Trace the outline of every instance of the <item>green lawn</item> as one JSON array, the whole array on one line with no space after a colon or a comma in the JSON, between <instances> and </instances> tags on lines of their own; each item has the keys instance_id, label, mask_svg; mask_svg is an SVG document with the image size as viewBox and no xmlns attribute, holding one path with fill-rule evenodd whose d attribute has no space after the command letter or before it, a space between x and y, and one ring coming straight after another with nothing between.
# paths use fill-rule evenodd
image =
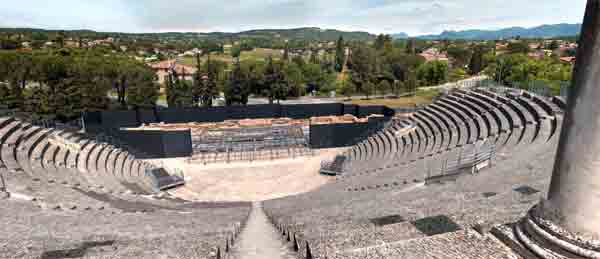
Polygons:
<instances>
[{"instance_id":1,"label":"green lawn","mask_svg":"<svg viewBox=\"0 0 600 259\"><path fill-rule=\"evenodd\" d=\"M387 106L391 108L407 108L414 107L417 105L426 105L432 103L433 98L439 94L439 92L436 88L431 90L418 90L415 96L395 98L388 98L384 99L378 98L373 98L369 100L360 100L356 99L351 101L352 104L361 105L383 105Z\"/></svg>"},{"instance_id":2,"label":"green lawn","mask_svg":"<svg viewBox=\"0 0 600 259\"><path fill-rule=\"evenodd\" d=\"M211 60L216 60L223 61L227 63L232 63L234 59L230 56L225 54L218 54L212 53L211 56ZM181 63L185 65L196 66L196 57L183 57ZM205 62L207 58L207 56L202 56L201 58L201 62Z\"/></svg>"},{"instance_id":3,"label":"green lawn","mask_svg":"<svg viewBox=\"0 0 600 259\"><path fill-rule=\"evenodd\" d=\"M242 60L266 60L267 57L271 56L275 59L280 59L282 56L281 50L273 49L257 48L251 51L243 51L240 56L241 61Z\"/></svg>"},{"instance_id":4,"label":"green lawn","mask_svg":"<svg viewBox=\"0 0 600 259\"><path fill-rule=\"evenodd\" d=\"M247 60L264 61L267 57L271 56L275 59L281 59L282 55L281 51L276 49L257 48L251 51L243 51L240 56L241 61ZM234 59L230 55L226 54L219 54L211 53L211 60L217 60L222 61L229 64L233 63ZM182 57L182 64L186 65L195 66L196 64L196 57ZM203 62L205 62L207 57L202 55L201 60Z\"/></svg>"}]
</instances>

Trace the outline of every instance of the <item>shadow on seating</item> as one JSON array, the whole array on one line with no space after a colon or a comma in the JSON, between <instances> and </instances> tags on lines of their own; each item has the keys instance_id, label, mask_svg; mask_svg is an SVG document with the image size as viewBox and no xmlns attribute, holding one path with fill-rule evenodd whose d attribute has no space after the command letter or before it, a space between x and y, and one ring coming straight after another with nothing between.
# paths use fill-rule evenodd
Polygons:
<instances>
[{"instance_id":1,"label":"shadow on seating","mask_svg":"<svg viewBox=\"0 0 600 259\"><path fill-rule=\"evenodd\" d=\"M60 250L46 251L41 255L41 259L51 259L74 258L79 258L84 257L88 249L96 247L112 246L115 242L114 240L110 240L106 241L102 241L84 242L78 247L73 249Z\"/></svg>"},{"instance_id":2,"label":"shadow on seating","mask_svg":"<svg viewBox=\"0 0 600 259\"><path fill-rule=\"evenodd\" d=\"M436 216L428 217L411 222L415 227L425 235L430 236L461 230L460 226L451 219L445 215L440 215Z\"/></svg>"}]
</instances>

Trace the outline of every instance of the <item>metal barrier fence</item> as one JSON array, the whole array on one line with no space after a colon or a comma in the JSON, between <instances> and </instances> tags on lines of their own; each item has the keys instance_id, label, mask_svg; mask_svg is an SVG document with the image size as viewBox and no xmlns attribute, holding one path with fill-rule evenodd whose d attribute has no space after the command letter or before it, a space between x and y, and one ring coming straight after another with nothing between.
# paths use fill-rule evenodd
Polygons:
<instances>
[{"instance_id":1,"label":"metal barrier fence","mask_svg":"<svg viewBox=\"0 0 600 259\"><path fill-rule=\"evenodd\" d=\"M201 136L193 136L192 140L193 144L193 155L190 161L199 161L204 164L220 162L244 161L267 160L289 157L293 158L303 156L309 156L313 155L313 151L309 147L306 127L296 125L292 126L283 126L250 128L230 129L210 131Z\"/></svg>"},{"instance_id":2,"label":"metal barrier fence","mask_svg":"<svg viewBox=\"0 0 600 259\"><path fill-rule=\"evenodd\" d=\"M561 81L555 81L549 82L537 80L532 81L518 82L510 82L506 84L487 79L479 82L476 87L484 88L505 89L517 89L526 90L537 95L549 97L558 96L567 97L569 93L571 86L571 82Z\"/></svg>"},{"instance_id":3,"label":"metal barrier fence","mask_svg":"<svg viewBox=\"0 0 600 259\"><path fill-rule=\"evenodd\" d=\"M479 148L475 149L473 153L467 154L460 153L458 158L454 160L447 159L443 161L441 166L437 171L438 173L432 172L432 168L429 168L427 172L426 182L438 182L448 178L453 178L458 175L468 172L474 174L486 168L489 168L493 166L493 160L495 159L496 151L495 145L486 145L485 144Z\"/></svg>"}]
</instances>

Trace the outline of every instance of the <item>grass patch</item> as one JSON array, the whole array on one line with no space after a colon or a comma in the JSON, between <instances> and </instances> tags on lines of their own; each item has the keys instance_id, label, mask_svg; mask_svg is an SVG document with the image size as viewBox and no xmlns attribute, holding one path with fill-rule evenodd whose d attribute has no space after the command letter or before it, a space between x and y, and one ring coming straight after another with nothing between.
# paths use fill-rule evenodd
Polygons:
<instances>
[{"instance_id":1,"label":"grass patch","mask_svg":"<svg viewBox=\"0 0 600 259\"><path fill-rule=\"evenodd\" d=\"M369 106L367 105L383 105L387 106L391 108L407 108L414 107L418 105L426 105L432 103L434 97L438 96L439 92L437 89L432 89L428 90L418 90L416 96L411 96L396 98L384 98L386 99L378 98L372 98L368 100L361 100L355 99L351 101L352 104Z\"/></svg>"},{"instance_id":2,"label":"grass patch","mask_svg":"<svg viewBox=\"0 0 600 259\"><path fill-rule=\"evenodd\" d=\"M226 63L232 63L233 59L230 55L224 54L211 53L211 60L215 60L222 61ZM181 61L182 64L192 66L196 66L196 57L192 57L188 56L182 58ZM201 62L205 62L207 58L207 56L203 56L200 58Z\"/></svg>"},{"instance_id":3,"label":"grass patch","mask_svg":"<svg viewBox=\"0 0 600 259\"><path fill-rule=\"evenodd\" d=\"M281 59L282 55L281 50L275 49L259 48L257 48L251 51L243 51L240 55L240 60L263 60L263 61L270 56L272 56L274 60L275 59Z\"/></svg>"},{"instance_id":4,"label":"grass patch","mask_svg":"<svg viewBox=\"0 0 600 259\"><path fill-rule=\"evenodd\" d=\"M264 61L271 55L274 59L281 59L282 55L281 50L261 48L257 48L251 51L245 51L241 52L240 56L240 60L245 61L245 60ZM232 56L228 54L220 53L211 53L211 60L215 60L222 61L228 64L232 64L234 60ZM188 56L181 59L181 64L192 66L196 66L196 57L192 57ZM201 56L201 62L205 62L207 58L206 56Z\"/></svg>"}]
</instances>

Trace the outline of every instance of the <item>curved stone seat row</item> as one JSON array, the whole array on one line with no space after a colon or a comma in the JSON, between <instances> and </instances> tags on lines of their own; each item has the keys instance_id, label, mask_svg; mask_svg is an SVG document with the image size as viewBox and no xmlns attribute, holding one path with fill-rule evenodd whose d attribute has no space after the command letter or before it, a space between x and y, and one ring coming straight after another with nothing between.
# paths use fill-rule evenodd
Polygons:
<instances>
[{"instance_id":1,"label":"curved stone seat row","mask_svg":"<svg viewBox=\"0 0 600 259\"><path fill-rule=\"evenodd\" d=\"M141 189L147 192L152 192L149 180L145 175L145 171L153 166L143 161L138 160L130 153L124 150L105 143L99 143L79 133L38 127L9 117L2 117L0 121L0 163L9 171L15 173L25 173L34 181L43 181L47 183L53 183L64 184L81 188L102 189L111 192L124 192L128 190L128 186L136 186L141 187L131 191L136 192ZM63 139L70 143L75 143L75 146L60 145L58 139Z\"/></svg>"},{"instance_id":2,"label":"curved stone seat row","mask_svg":"<svg viewBox=\"0 0 600 259\"><path fill-rule=\"evenodd\" d=\"M396 122L389 127L369 137L362 142L350 148L345 154L347 158L344 175L349 176L359 173L381 170L398 165L417 161L435 154L439 154L468 145L472 145L478 141L487 141L495 144L496 149L511 149L523 144L530 144L536 141L547 141L555 135L558 129L558 120L555 115L561 112L560 106L549 100L526 92L519 96L510 95L506 96L482 89L474 90L458 90L438 100L434 103L415 113L406 121ZM403 128L407 123L412 125L412 129Z\"/></svg>"},{"instance_id":3,"label":"curved stone seat row","mask_svg":"<svg viewBox=\"0 0 600 259\"><path fill-rule=\"evenodd\" d=\"M464 93L479 99L481 103L470 102L459 93L453 93L438 102L438 107L447 109L445 114L436 109L429 109L415 114L411 120L414 127L413 133L394 134L401 125L396 123L377 135L349 150L347 154L375 161L357 160L350 166L361 166L365 169L349 177L342 175L340 179L311 192L264 202L264 208L271 221L289 240L301 258L342 258L358 251L371 251L352 258L418 258L419 254L393 249L403 248L402 244L410 242L417 248L435 238L452 245L452 258L464 251L473 252L484 240L477 237L484 237L471 231L483 220L491 225L511 222L517 219L544 195L552 165L551 161L554 157L560 129L552 133L552 119L560 126L561 116L549 117L551 111L542 107L525 107L529 105L536 105L535 96L494 96L479 92L468 91ZM492 168L478 174L466 174L457 179L440 184L426 184L411 177L423 174L425 164L439 162L444 156L459 155L461 150L474 148L481 143L466 144L459 148L451 146L459 139L458 143L486 139L495 142L501 151ZM448 107L454 100L443 105L439 102L451 96L465 100L461 107L454 105L454 109ZM427 155L413 162L410 152L419 153L418 142ZM376 139L383 139L384 146L381 150L388 152L396 150L396 154L379 154L380 149L372 145L382 141ZM484 119L494 124L498 131L496 136L488 134L493 126L487 127ZM539 121L529 121L537 115L519 113L538 112ZM444 130L455 127L454 137ZM423 249L441 249L439 241L436 248L425 245ZM400 160L389 162L384 161L396 155ZM480 112L495 112L499 116L487 115ZM392 138L397 136L398 145L394 147ZM471 236L463 236L464 231L471 232ZM522 188L530 193L521 193ZM390 147L384 147L389 140ZM449 142L451 149L446 151ZM558 106L553 104L554 112ZM425 253L425 257L434 253Z\"/></svg>"}]
</instances>

